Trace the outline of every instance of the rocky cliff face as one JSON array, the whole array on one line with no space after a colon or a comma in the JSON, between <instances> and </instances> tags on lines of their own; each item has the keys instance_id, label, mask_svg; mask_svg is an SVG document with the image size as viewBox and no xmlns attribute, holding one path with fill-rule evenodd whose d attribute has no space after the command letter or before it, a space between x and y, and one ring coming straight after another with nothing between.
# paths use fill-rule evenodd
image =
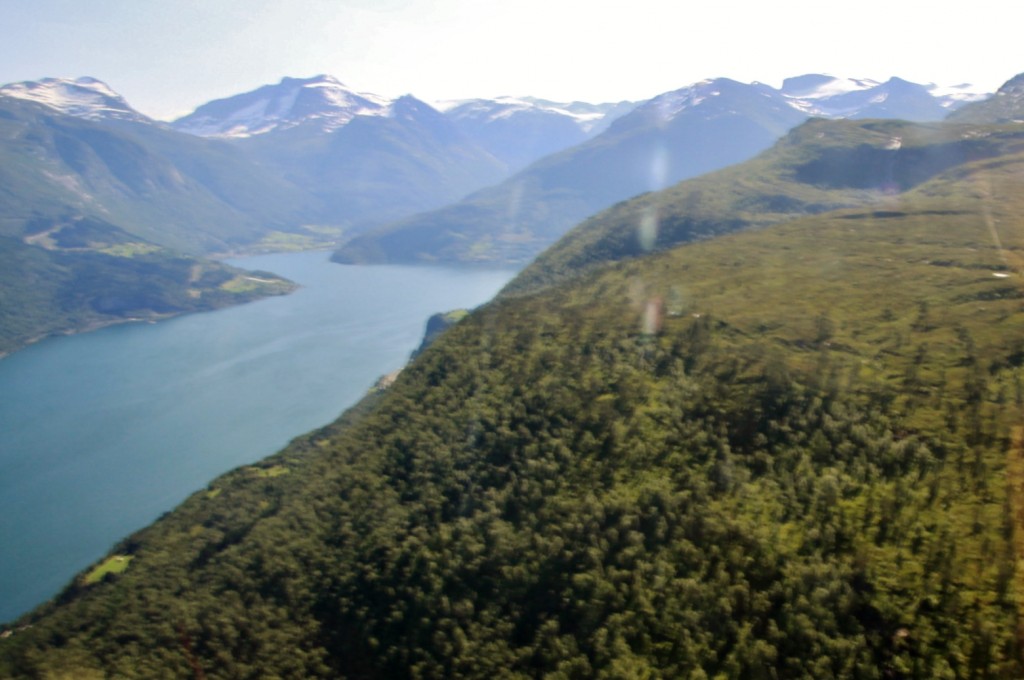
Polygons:
<instances>
[{"instance_id":1,"label":"rocky cliff face","mask_svg":"<svg viewBox=\"0 0 1024 680\"><path fill-rule=\"evenodd\" d=\"M449 328L459 322L469 314L469 311L465 309L458 309L447 312L434 314L428 319L423 339L420 345L411 355L411 359L413 359L423 352L441 335Z\"/></svg>"}]
</instances>

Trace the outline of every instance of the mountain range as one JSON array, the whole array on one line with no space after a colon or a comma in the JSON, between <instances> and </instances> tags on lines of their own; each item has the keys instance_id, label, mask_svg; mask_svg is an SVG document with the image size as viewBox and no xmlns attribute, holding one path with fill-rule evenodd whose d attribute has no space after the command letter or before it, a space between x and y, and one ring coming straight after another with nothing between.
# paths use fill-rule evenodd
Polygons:
<instances>
[{"instance_id":1,"label":"mountain range","mask_svg":"<svg viewBox=\"0 0 1024 680\"><path fill-rule=\"evenodd\" d=\"M535 160L583 142L605 130L617 118L634 109L637 103L624 101L616 103L592 104L581 102L561 103L535 98L500 97L495 99L477 99L443 103L441 109L449 120L512 170L518 170Z\"/></svg>"},{"instance_id":2,"label":"mountain range","mask_svg":"<svg viewBox=\"0 0 1024 680\"><path fill-rule=\"evenodd\" d=\"M1019 117L1015 79L995 101L970 104L969 121L807 120L749 161L618 204L578 225L492 302L455 324L410 364L387 389L376 391L333 424L298 438L279 454L219 477L153 525L126 538L57 597L6 629L0 640L0 674L9 677L439 677L1016 678L1024 675L1022 646L1024 523L1024 342L1020 254L1024 246L1024 126L1002 121Z\"/></svg>"},{"instance_id":3,"label":"mountain range","mask_svg":"<svg viewBox=\"0 0 1024 680\"><path fill-rule=\"evenodd\" d=\"M964 87L949 93L895 79L882 83L809 76L787 80L781 90L720 79L702 82L644 103L591 104L522 98L450 102L438 109L408 94L394 99L354 91L329 75L292 79L212 102L170 124L149 119L96 78L16 83L0 87L0 233L18 262L44 261L50 273L39 277L11 268L0 308L1 351L10 351L37 337L119 320L160 314L137 300L112 316L68 311L59 300L110 300L104 281L136 276L140 286L147 271L141 259L158 251L208 267L200 258L218 253L314 247L348 242L336 258L341 261L525 263L575 222L616 201L744 159L767 146L810 113L849 116L883 112L933 118L971 98ZM39 298L37 280L74 281L86 251L101 258L85 269L112 267L74 295L56 292L29 314L23 300ZM168 282L164 292L176 299L190 299L188 279L155 278Z\"/></svg>"},{"instance_id":4,"label":"mountain range","mask_svg":"<svg viewBox=\"0 0 1024 680\"><path fill-rule=\"evenodd\" d=\"M233 271L201 258L218 253L314 247L334 243L360 223L397 217L454 200L469 190L504 177L504 164L465 136L437 110L409 96L389 101L352 94L331 78L286 79L280 84L203 107L187 120L173 126L148 119L97 78L49 79L0 87L0 255L11 262L4 275L0 311L0 354L43 336L137 318L149 318L252 298L261 287L250 281L243 295L227 295L221 285L237 279ZM192 129L215 113L255 107L261 97L267 101L257 124L240 134L238 116L230 119L235 135L205 137L175 129ZM200 290L188 276L191 267L225 272L199 303ZM135 296L119 305L126 285L143 291L157 285L158 295ZM161 270L164 257L176 262L173 276ZM265 293L288 289L276 277Z\"/></svg>"},{"instance_id":5,"label":"mountain range","mask_svg":"<svg viewBox=\"0 0 1024 680\"><path fill-rule=\"evenodd\" d=\"M334 257L339 262L433 262L524 265L581 219L628 197L751 158L807 117L882 118L935 121L967 103L983 98L964 86L943 90L894 78L883 83L811 74L786 80L780 90L760 83L746 84L723 78L708 80L651 99L612 122L605 131L586 142L540 160L500 184L479 191L450 206L378 227L347 242Z\"/></svg>"}]
</instances>

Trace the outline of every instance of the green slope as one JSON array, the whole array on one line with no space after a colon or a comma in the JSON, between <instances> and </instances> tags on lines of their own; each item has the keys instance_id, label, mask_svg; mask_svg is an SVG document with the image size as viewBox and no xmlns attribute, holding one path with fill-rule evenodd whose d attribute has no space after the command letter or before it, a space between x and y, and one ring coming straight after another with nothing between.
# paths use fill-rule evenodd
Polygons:
<instances>
[{"instance_id":1,"label":"green slope","mask_svg":"<svg viewBox=\"0 0 1024 680\"><path fill-rule=\"evenodd\" d=\"M534 261L506 288L506 294L515 294L578 275L595 266L734 231L761 228L807 215L845 207L889 205L907 200L902 193L949 169L971 161L1024 149L1024 133L1019 126L991 127L887 121L860 122L812 120L798 127L767 152L749 162L679 184L665 191L644 195L619 204L581 223Z\"/></svg>"},{"instance_id":2,"label":"green slope","mask_svg":"<svg viewBox=\"0 0 1024 680\"><path fill-rule=\"evenodd\" d=\"M46 234L51 247L31 245L22 240L0 236L0 357L46 336L79 332L126 321L155 320L188 312L208 310L246 302L263 296L292 292L293 283L269 273L252 274L212 261L186 256L136 239L105 223L83 219Z\"/></svg>"},{"instance_id":3,"label":"green slope","mask_svg":"<svg viewBox=\"0 0 1024 680\"><path fill-rule=\"evenodd\" d=\"M1010 130L974 128L974 135L997 150L957 165L931 153L911 154L894 178L914 188L869 205L776 220L774 226L674 246L659 242L659 252L594 266L576 276L500 299L454 326L406 369L390 389L369 398L337 423L299 439L275 457L225 475L152 526L125 540L103 561L0 639L0 675L15 677L352 677L1017 678L1024 674L1020 637L1024 582L1024 435L1024 311L1021 306L1024 240L1024 159ZM822 123L817 132L848 140L833 147L872 158L877 124ZM821 192L860 190L879 180L857 166L856 175L825 164L814 171ZM665 201L663 217L683 223L688 206Z\"/></svg>"}]
</instances>

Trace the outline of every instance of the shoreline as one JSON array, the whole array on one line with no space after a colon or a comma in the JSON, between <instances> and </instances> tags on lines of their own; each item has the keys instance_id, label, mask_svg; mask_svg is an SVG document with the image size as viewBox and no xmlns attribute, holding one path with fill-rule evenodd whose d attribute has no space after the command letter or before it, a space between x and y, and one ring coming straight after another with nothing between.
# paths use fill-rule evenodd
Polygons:
<instances>
[{"instance_id":1,"label":"shoreline","mask_svg":"<svg viewBox=\"0 0 1024 680\"><path fill-rule=\"evenodd\" d=\"M147 323L154 324L185 315L217 311L231 307L238 306L281 295L287 295L293 293L302 286L283 278L280 280L292 284L287 291L255 296L228 304L159 314L155 313L151 316L122 318L96 319L83 325L70 328L58 329L48 332L39 334L17 344L14 348L6 350L0 350L0 361L18 352L48 339L84 334L115 326L137 323Z\"/></svg>"}]
</instances>

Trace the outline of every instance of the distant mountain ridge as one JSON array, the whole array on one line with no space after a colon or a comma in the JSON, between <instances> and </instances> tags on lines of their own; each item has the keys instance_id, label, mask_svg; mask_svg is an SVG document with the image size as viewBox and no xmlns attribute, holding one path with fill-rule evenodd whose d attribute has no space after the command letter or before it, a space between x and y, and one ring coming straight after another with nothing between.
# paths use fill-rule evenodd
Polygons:
<instances>
[{"instance_id":1,"label":"distant mountain ridge","mask_svg":"<svg viewBox=\"0 0 1024 680\"><path fill-rule=\"evenodd\" d=\"M533 258L577 222L617 202L643 192L662 189L673 183L753 157L807 117L846 118L900 118L926 122L942 120L950 111L984 96L965 86L942 88L892 78L885 82L837 78L819 73L787 79L780 90L759 82L745 84L726 78L709 79L654 97L612 121L602 133L578 145L539 160L498 185L479 190L458 203L376 228L347 242L335 256L338 262L423 262L524 264Z\"/></svg>"},{"instance_id":2,"label":"distant mountain ridge","mask_svg":"<svg viewBox=\"0 0 1024 680\"><path fill-rule=\"evenodd\" d=\"M439 104L438 108L461 130L494 155L514 169L520 169L535 160L582 142L604 131L614 120L635 108L638 103L625 101L614 103L592 104L581 102L564 103L529 97L500 97L493 99L473 99Z\"/></svg>"},{"instance_id":3,"label":"distant mountain ridge","mask_svg":"<svg viewBox=\"0 0 1024 680\"><path fill-rule=\"evenodd\" d=\"M397 104L416 98L411 95L393 98L353 90L331 75L319 75L311 78L284 78L278 83L204 104L191 113L172 122L172 127L188 134L237 140L268 135L272 137L290 129L300 129L306 137L329 135L362 117L395 118ZM437 111L471 142L513 171L539 158L584 141L604 130L612 119L630 110L635 104L628 102L593 104L582 102L563 103L528 97L501 97L494 99L478 99L442 102L435 107L423 101L423 106Z\"/></svg>"},{"instance_id":4,"label":"distant mountain ridge","mask_svg":"<svg viewBox=\"0 0 1024 680\"><path fill-rule=\"evenodd\" d=\"M503 180L508 174L507 166L468 137L438 111L412 95L404 95L365 115L311 115L296 124L279 125L264 133L222 140L244 153L258 165L306 188L322 207L320 221L352 235L371 226L450 203L481 187Z\"/></svg>"},{"instance_id":5,"label":"distant mountain ridge","mask_svg":"<svg viewBox=\"0 0 1024 680\"><path fill-rule=\"evenodd\" d=\"M255 90L211 101L170 123L175 129L199 136L237 138L263 134L302 125L316 126L323 132L332 132L358 116L391 116L394 103L403 97L393 98L353 90L332 75L321 74L310 78L284 78L278 83L263 86ZM571 126L585 137L595 134L607 127L607 118L626 112L635 105L631 102L593 104L582 102L556 102L530 97L499 97L492 99L475 99L441 102L433 106L466 133L492 124L507 128L510 122L520 123L524 117L531 117L535 126L540 119Z\"/></svg>"},{"instance_id":6,"label":"distant mountain ridge","mask_svg":"<svg viewBox=\"0 0 1024 680\"><path fill-rule=\"evenodd\" d=\"M284 78L277 84L264 86L250 92L212 101L199 107L195 111L172 122L171 126L180 131L199 136L212 137L246 137L289 128L304 124L313 125L325 133L333 131L349 122L356 116L388 116L393 101L377 95L356 92L332 76L319 75L311 78Z\"/></svg>"},{"instance_id":7,"label":"distant mountain ridge","mask_svg":"<svg viewBox=\"0 0 1024 680\"><path fill-rule=\"evenodd\" d=\"M991 94L978 92L967 83L946 88L932 84L922 85L894 77L884 82L862 79L839 78L821 74L809 74L784 80L780 91L795 108L817 117L862 119L875 117L884 118L900 118L922 122L941 120L951 111L967 104L987 98Z\"/></svg>"}]
</instances>

